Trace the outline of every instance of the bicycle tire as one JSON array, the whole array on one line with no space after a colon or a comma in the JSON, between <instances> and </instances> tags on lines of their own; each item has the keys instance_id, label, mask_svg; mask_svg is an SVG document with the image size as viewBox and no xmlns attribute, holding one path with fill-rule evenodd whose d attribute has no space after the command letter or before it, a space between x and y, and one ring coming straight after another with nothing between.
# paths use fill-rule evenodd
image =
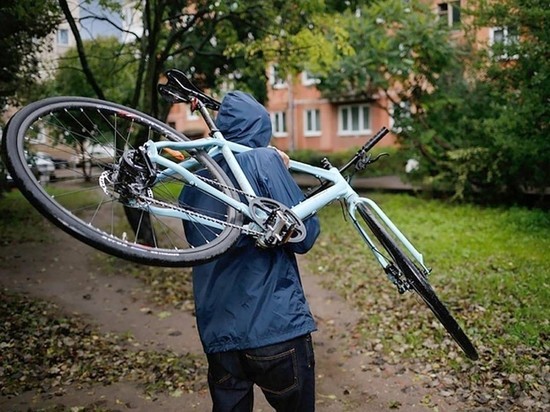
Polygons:
<instances>
[{"instance_id":1,"label":"bicycle tire","mask_svg":"<svg viewBox=\"0 0 550 412\"><path fill-rule=\"evenodd\" d=\"M176 219L152 213L150 205L139 208L121 197L114 199L106 194L100 183L103 172L115 169L122 153L134 148L130 142L138 136L152 140L163 139L171 141L189 140L186 136L154 118L138 111L121 105L96 99L79 97L52 97L32 103L18 111L10 120L3 133L2 148L8 170L22 193L35 208L58 227L72 236L101 251L130 261L154 266L175 267L191 266L208 261L228 250L238 238L243 218L242 214L228 207L220 219L228 225L217 231L213 239L210 230L208 243L193 247L186 240L181 219ZM55 178L43 184L37 179L35 167L29 161L30 146L61 157L66 167L55 171ZM218 189L234 199L238 198L230 180L214 160L201 150L186 154L196 159L198 169L206 170L209 177L219 185ZM156 183L148 191L156 201L165 202L167 208L186 208L180 203L179 196L185 185L180 176L174 175L165 181ZM133 216L133 226L128 226L127 214ZM196 225L197 230L207 230L205 226ZM211 216L207 210L204 215Z\"/></svg>"},{"instance_id":2,"label":"bicycle tire","mask_svg":"<svg viewBox=\"0 0 550 412\"><path fill-rule=\"evenodd\" d=\"M423 273L401 249L394 240L387 232L385 228L380 224L369 209L363 204L358 204L357 209L366 224L385 250L386 250L409 283L414 291L418 294L469 359L476 360L479 358L476 348L447 308L439 298Z\"/></svg>"}]
</instances>

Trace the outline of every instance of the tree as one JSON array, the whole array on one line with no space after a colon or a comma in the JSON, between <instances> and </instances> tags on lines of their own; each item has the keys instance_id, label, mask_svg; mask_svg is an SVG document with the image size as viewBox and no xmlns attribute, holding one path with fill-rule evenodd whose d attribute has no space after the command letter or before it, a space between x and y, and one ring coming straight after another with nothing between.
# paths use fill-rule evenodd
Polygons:
<instances>
[{"instance_id":1,"label":"tree","mask_svg":"<svg viewBox=\"0 0 550 412\"><path fill-rule=\"evenodd\" d=\"M293 36L302 26L299 21L307 21L308 14L323 8L322 0L301 0L291 3L281 0L267 3L259 0L249 0L234 2L186 1L182 0L144 0L131 3L133 7L130 11L140 18L142 32L127 30L125 35L134 40L138 65L130 105L156 117L165 118L168 108L159 102L156 87L163 71L172 67L176 67L190 74L199 87L214 89L229 78L239 87L251 91L262 100L266 97L265 68L274 51L281 56L287 51L281 42L272 45L276 50L254 48L260 41L286 33ZM81 44L77 26L65 0L60 0L60 5L75 34L82 68L88 81L92 85L97 96L102 97L102 87L98 87L97 75L89 66L86 60L87 54ZM265 46L267 42L260 43Z\"/></svg>"},{"instance_id":2,"label":"tree","mask_svg":"<svg viewBox=\"0 0 550 412\"><path fill-rule=\"evenodd\" d=\"M441 73L457 61L457 47L449 47L449 31L435 20L429 8L421 3L413 1L407 3L397 0L374 2L357 10L348 10L342 14L340 25L347 27L349 42L352 52L339 58L333 71L322 77L319 88L329 97L369 97L381 91L396 104L403 102L414 105L416 97L433 89L434 83Z\"/></svg>"},{"instance_id":3,"label":"tree","mask_svg":"<svg viewBox=\"0 0 550 412\"><path fill-rule=\"evenodd\" d=\"M168 104L162 104L157 95L157 83L166 69L176 67L191 75L198 87L214 89L230 77L236 86L252 91L261 101L266 95L266 83L265 68L273 55L291 56L289 45L293 47L292 36L302 31L311 13L324 7L323 0L298 0L291 2L280 0L265 2L261 0L247 0L228 2L169 0L143 0L126 3L132 7L125 11L139 17L141 30L121 29L133 42L137 65L131 99L127 104L160 119L165 118L169 108ZM93 69L76 23L66 0L58 0L75 37L81 68L90 86L98 98L106 98L105 87L100 80L98 71ZM274 40L279 36L285 41L272 42L273 49L255 49L261 39ZM116 19L107 19L114 26L118 26ZM306 50L315 50L310 43ZM130 224L134 220L129 213ZM110 1L103 1L106 6ZM142 143L139 139L134 144ZM304 40L298 45L303 46Z\"/></svg>"},{"instance_id":4,"label":"tree","mask_svg":"<svg viewBox=\"0 0 550 412\"><path fill-rule=\"evenodd\" d=\"M88 67L97 77L97 85L102 91L102 98L127 105L131 102L135 76L138 64L134 56L134 46L121 43L114 37L101 37L97 39L83 41L81 45L86 54ZM86 76L81 69L78 52L76 48L68 50L58 61L55 78L42 83L39 92L48 96L63 95L67 96L76 95L86 97L97 97L94 88L87 80ZM65 137L66 143L74 147L77 156L83 157L88 148L88 141L79 133L68 133ZM64 119L68 129L74 128L78 129L83 124L87 124L89 120L86 115L75 123L70 118ZM81 162L81 173L88 182L91 177L91 165L87 162Z\"/></svg>"},{"instance_id":5,"label":"tree","mask_svg":"<svg viewBox=\"0 0 550 412\"><path fill-rule=\"evenodd\" d=\"M425 116L436 104L434 98L440 90L444 91L458 78L463 80L461 61L466 56L464 47L451 41L449 29L436 20L430 9L419 1L404 2L397 0L373 2L356 10L347 10L339 14L339 25L347 27L349 42L352 52L335 58L335 67L320 79L319 90L330 99L369 100L387 110L394 119L394 131L400 139L403 148L411 150L411 156L422 156L428 169L439 163L438 153L447 151L453 145L437 132L433 121L438 119ZM373 98L374 94L386 99ZM444 99L448 98L452 100L451 95L445 95Z\"/></svg>"},{"instance_id":6,"label":"tree","mask_svg":"<svg viewBox=\"0 0 550 412\"><path fill-rule=\"evenodd\" d=\"M475 26L492 27L498 28L503 36L501 41L495 43L480 56L480 74L473 90L478 95L491 97L483 112L483 118L478 119L479 132L485 139L483 146L498 172L492 180L491 193L498 195L503 194L513 198L526 190L533 190L543 193L550 181L550 130L549 126L550 112L550 32L548 26L550 15L547 2L540 0L504 0L497 2L488 2L481 0L474 6Z\"/></svg>"},{"instance_id":7,"label":"tree","mask_svg":"<svg viewBox=\"0 0 550 412\"><path fill-rule=\"evenodd\" d=\"M4 110L7 103L15 103L18 99L19 91L31 88L40 77L40 53L48 48L47 38L56 28L60 21L60 10L56 0L45 0L38 2L31 0L3 0L0 4L0 50L2 50L0 57L0 113Z\"/></svg>"},{"instance_id":8,"label":"tree","mask_svg":"<svg viewBox=\"0 0 550 412\"><path fill-rule=\"evenodd\" d=\"M503 35L502 41L489 45L470 55L470 60L460 65L450 66L437 78L434 89L423 97L422 111L407 119L412 128L411 139L404 140L405 145L411 143L423 149L424 158L423 167L419 174L424 183L439 189L450 190L455 198L482 201L517 202L528 192L540 192L542 197L550 179L550 146L548 120L550 116L550 65L548 61L550 50L547 24L549 13L545 3L540 1L507 0L496 2L479 2L472 4L471 15L474 23L467 30L475 33L480 27L494 27Z\"/></svg>"},{"instance_id":9,"label":"tree","mask_svg":"<svg viewBox=\"0 0 550 412\"><path fill-rule=\"evenodd\" d=\"M402 148L421 160L421 168L415 175L427 186L452 192L457 199L513 200L528 189L543 192L550 179L550 144L548 128L550 92L548 9L542 0L506 0L495 2L481 0L472 4L472 10L463 10L463 15L471 17L472 25L463 24L466 36L459 40L451 36L447 27L438 23L430 10L418 3L389 0L384 2L373 2L360 8L360 13L349 10L341 13L353 52L336 59L336 67L330 75L323 77L320 87L328 98L368 99L376 93L386 96L391 103L388 108L395 121L394 130L398 135ZM481 27L497 27L504 36L503 41L477 52L471 45L472 34Z\"/></svg>"},{"instance_id":10,"label":"tree","mask_svg":"<svg viewBox=\"0 0 550 412\"><path fill-rule=\"evenodd\" d=\"M83 41L82 46L87 58L88 67L94 74L97 79L97 84L101 90L104 98L128 106L132 100L138 64L134 54L135 50L134 46L122 43L115 37L100 37L96 39ZM85 74L81 69L78 52L76 49L69 49L59 60L54 81L50 83L50 94L59 95L77 95L87 97L97 97L94 89L88 81Z\"/></svg>"}]
</instances>

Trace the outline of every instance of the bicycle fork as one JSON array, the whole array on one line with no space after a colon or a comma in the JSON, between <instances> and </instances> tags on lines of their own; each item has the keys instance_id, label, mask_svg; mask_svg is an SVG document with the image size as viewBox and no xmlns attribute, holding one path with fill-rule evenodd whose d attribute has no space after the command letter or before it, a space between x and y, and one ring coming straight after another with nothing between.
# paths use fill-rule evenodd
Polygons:
<instances>
[{"instance_id":1,"label":"bicycle fork","mask_svg":"<svg viewBox=\"0 0 550 412\"><path fill-rule=\"evenodd\" d=\"M355 197L348 200L348 214L352 220L355 227L363 239L386 274L388 278L396 287L401 294L411 289L408 281L401 276L401 272L394 264L387 259L374 242L369 234L360 223L356 217L357 205L362 204L374 211L379 218L383 221L386 226L422 268L427 275L430 271L424 263L422 254L418 251L388 217L378 206L375 202L366 198Z\"/></svg>"}]
</instances>

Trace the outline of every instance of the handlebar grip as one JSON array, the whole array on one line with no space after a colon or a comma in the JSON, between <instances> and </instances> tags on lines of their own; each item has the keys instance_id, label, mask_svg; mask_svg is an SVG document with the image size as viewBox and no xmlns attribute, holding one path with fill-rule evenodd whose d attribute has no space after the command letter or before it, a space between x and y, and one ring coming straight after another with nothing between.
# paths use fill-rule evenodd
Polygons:
<instances>
[{"instance_id":1,"label":"handlebar grip","mask_svg":"<svg viewBox=\"0 0 550 412\"><path fill-rule=\"evenodd\" d=\"M382 127L372 138L364 144L360 152L367 152L373 148L385 135L389 133L389 131L386 127Z\"/></svg>"},{"instance_id":2,"label":"handlebar grip","mask_svg":"<svg viewBox=\"0 0 550 412\"><path fill-rule=\"evenodd\" d=\"M366 142L363 146L348 163L343 166L339 169L340 173L346 171L349 167L353 165L360 159L380 141L389 131L386 127L382 127L370 140Z\"/></svg>"}]
</instances>

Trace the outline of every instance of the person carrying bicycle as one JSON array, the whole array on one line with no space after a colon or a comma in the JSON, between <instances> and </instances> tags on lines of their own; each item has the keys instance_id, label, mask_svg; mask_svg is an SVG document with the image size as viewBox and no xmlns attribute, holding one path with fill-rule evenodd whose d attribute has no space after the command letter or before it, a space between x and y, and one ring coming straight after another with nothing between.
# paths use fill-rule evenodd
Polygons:
<instances>
[{"instance_id":1,"label":"person carrying bicycle","mask_svg":"<svg viewBox=\"0 0 550 412\"><path fill-rule=\"evenodd\" d=\"M253 404L253 384L259 385L270 405L278 411L313 411L315 407L315 365L311 333L317 329L304 293L295 254L305 253L312 247L320 232L319 220L315 215L304 221L307 233L303 240L270 248L259 248L252 237L243 235L229 251L212 261L193 268L193 286L198 330L208 361L208 381L214 411L251 411ZM289 159L268 146L272 135L270 116L263 106L247 93L236 91L227 94L223 100L215 124L227 140L245 145L255 149L235 155L237 160L257 195L275 200L288 207L296 205L305 198L284 164ZM196 189L187 186L181 193L180 202L204 210L224 210L224 206ZM190 221L184 221L186 236L191 245L199 245L208 240ZM222 158L215 159L231 178L230 171Z\"/></svg>"}]
</instances>

